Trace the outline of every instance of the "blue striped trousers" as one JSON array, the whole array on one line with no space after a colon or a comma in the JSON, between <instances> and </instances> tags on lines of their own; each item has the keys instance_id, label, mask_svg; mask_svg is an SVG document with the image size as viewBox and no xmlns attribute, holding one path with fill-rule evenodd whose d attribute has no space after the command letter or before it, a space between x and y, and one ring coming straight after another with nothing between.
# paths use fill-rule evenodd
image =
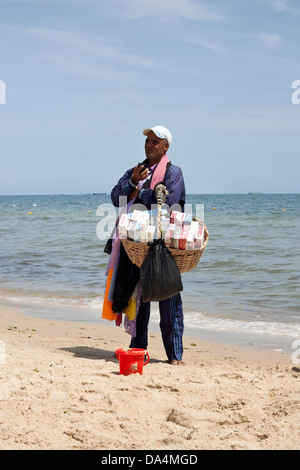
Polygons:
<instances>
[{"instance_id":1,"label":"blue striped trousers","mask_svg":"<svg viewBox=\"0 0 300 470\"><path fill-rule=\"evenodd\" d=\"M183 344L182 340L184 327L182 302L181 295L178 294L170 298L159 302L160 320L160 327L164 346L169 362L173 360L181 360L183 353ZM133 348L138 348L147 349L148 343L148 327L150 316L150 302L145 303L141 303L136 322L136 337L132 338L130 345Z\"/></svg>"}]
</instances>

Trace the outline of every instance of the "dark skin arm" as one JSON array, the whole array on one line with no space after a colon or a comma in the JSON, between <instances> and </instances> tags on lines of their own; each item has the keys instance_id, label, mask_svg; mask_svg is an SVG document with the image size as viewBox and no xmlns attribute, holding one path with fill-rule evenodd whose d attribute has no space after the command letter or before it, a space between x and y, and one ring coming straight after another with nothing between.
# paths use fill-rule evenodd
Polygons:
<instances>
[{"instance_id":1,"label":"dark skin arm","mask_svg":"<svg viewBox=\"0 0 300 470\"><path fill-rule=\"evenodd\" d=\"M137 165L134 169L132 174L131 179L132 182L137 185L139 182L147 178L148 174L148 170L147 169L143 169L143 167ZM139 191L136 187L136 189L134 189L130 196L129 200L131 200L136 197L137 197Z\"/></svg>"}]
</instances>

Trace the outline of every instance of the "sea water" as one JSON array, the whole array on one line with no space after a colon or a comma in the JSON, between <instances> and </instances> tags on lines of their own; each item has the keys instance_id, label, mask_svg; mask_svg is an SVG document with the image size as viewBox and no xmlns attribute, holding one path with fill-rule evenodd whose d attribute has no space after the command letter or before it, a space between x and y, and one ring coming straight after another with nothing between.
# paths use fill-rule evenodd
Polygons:
<instances>
[{"instance_id":1,"label":"sea water","mask_svg":"<svg viewBox=\"0 0 300 470\"><path fill-rule=\"evenodd\" d=\"M220 194L204 195L187 195L187 202L195 211L198 205L204 204L204 220L209 232L209 242L197 267L192 271L182 274L185 328L195 336L234 343L287 348L296 339L300 339L300 292L299 288L300 272L300 194ZM101 207L110 207L110 195L87 195L0 196L0 304L20 307L25 313L55 319L108 323L100 318L106 278L105 271L108 255L103 252L106 240L98 238L96 226L103 220ZM151 326L158 329L159 318L158 303L153 303L151 311Z\"/></svg>"}]
</instances>

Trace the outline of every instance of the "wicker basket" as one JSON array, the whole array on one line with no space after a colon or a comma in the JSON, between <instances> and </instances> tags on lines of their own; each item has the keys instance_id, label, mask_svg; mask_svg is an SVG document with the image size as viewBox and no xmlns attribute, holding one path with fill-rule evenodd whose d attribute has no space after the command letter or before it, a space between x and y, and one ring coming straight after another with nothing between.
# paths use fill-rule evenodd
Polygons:
<instances>
[{"instance_id":1,"label":"wicker basket","mask_svg":"<svg viewBox=\"0 0 300 470\"><path fill-rule=\"evenodd\" d=\"M196 267L199 262L202 255L207 244L209 238L209 234L206 226L201 222L195 218L192 220L197 220L204 228L204 241L202 247L199 249L186 250L182 250L171 248L169 250L179 269L181 273L190 271ZM122 243L125 249L128 256L133 263L139 267L141 266L147 254L149 249L149 244L137 242L129 239L122 239Z\"/></svg>"}]
</instances>

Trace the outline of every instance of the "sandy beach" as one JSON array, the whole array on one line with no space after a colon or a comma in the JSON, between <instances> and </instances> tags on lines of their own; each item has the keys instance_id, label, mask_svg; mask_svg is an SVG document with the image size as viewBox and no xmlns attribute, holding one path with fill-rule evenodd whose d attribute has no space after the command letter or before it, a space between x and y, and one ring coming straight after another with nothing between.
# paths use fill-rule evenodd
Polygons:
<instances>
[{"instance_id":1,"label":"sandy beach","mask_svg":"<svg viewBox=\"0 0 300 470\"><path fill-rule=\"evenodd\" d=\"M300 435L300 367L293 364L291 356L280 351L256 351L184 337L186 367L167 364L159 332L151 335L149 341L150 362L144 367L143 375L137 374L125 376L119 374L119 363L115 356L115 349L128 347L129 338L122 328L109 323L105 325L54 321L25 316L16 309L0 307L0 371L0 449L5 450L52 450L57 449L76 450L192 450L213 449L260 450L299 449Z\"/></svg>"}]
</instances>

